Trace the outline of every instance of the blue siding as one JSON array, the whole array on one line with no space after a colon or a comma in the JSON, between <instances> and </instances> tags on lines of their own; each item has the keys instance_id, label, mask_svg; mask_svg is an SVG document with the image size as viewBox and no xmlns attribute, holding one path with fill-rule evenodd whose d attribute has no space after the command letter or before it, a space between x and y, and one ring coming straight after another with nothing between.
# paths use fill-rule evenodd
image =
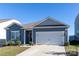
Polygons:
<instances>
[{"instance_id":1,"label":"blue siding","mask_svg":"<svg viewBox=\"0 0 79 59\"><path fill-rule=\"evenodd\" d=\"M7 41L11 40L11 31L14 31L19 30L20 32L20 39L23 44L24 40L24 32L22 28L21 30L22 27L16 24L11 25L13 26L7 27L10 29L6 30L7 34L6 32L7 40Z\"/></svg>"},{"instance_id":2,"label":"blue siding","mask_svg":"<svg viewBox=\"0 0 79 59\"><path fill-rule=\"evenodd\" d=\"M6 30L6 35L7 41L9 41L11 36L10 30Z\"/></svg>"},{"instance_id":3,"label":"blue siding","mask_svg":"<svg viewBox=\"0 0 79 59\"><path fill-rule=\"evenodd\" d=\"M20 31L20 36L22 44L24 43L24 30L22 28Z\"/></svg>"},{"instance_id":4,"label":"blue siding","mask_svg":"<svg viewBox=\"0 0 79 59\"><path fill-rule=\"evenodd\" d=\"M35 45L36 40L35 36L36 38L36 34L34 33L39 32L40 32L44 31L42 32L47 31L45 32L50 31L66 31L65 32L64 37L65 36L64 40L67 41L67 31L64 30L66 29L64 28L41 28L35 29L34 27L33 32L33 41Z\"/></svg>"}]
</instances>

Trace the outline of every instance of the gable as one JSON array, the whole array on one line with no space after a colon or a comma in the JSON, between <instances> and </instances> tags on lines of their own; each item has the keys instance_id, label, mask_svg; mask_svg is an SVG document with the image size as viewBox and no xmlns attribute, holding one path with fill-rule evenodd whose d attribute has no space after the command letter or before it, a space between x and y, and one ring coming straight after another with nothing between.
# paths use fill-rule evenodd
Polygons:
<instances>
[{"instance_id":1,"label":"gable","mask_svg":"<svg viewBox=\"0 0 79 59\"><path fill-rule=\"evenodd\" d=\"M65 26L65 24L56 20L49 18L47 18L47 19L38 24L37 26Z\"/></svg>"},{"instance_id":2,"label":"gable","mask_svg":"<svg viewBox=\"0 0 79 59\"><path fill-rule=\"evenodd\" d=\"M5 28L8 29L13 29L13 30L17 29L21 29L23 27L21 25L16 23L13 23L11 24Z\"/></svg>"},{"instance_id":3,"label":"gable","mask_svg":"<svg viewBox=\"0 0 79 59\"><path fill-rule=\"evenodd\" d=\"M21 28L21 26L16 24L13 24L9 27L7 28Z\"/></svg>"}]
</instances>

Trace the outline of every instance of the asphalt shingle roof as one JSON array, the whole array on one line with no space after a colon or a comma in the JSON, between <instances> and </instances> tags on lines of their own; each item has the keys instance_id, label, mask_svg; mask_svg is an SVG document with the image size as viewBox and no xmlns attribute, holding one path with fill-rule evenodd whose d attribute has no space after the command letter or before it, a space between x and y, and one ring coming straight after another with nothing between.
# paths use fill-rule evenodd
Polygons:
<instances>
[{"instance_id":1,"label":"asphalt shingle roof","mask_svg":"<svg viewBox=\"0 0 79 59\"><path fill-rule=\"evenodd\" d=\"M67 24L65 24L62 22L60 22L56 20L49 17L41 21L31 23L27 24L25 24L24 23L23 28L29 30L36 26L40 26L38 25L45 22L43 21L46 21L51 20L52 26L67 26Z\"/></svg>"},{"instance_id":2,"label":"asphalt shingle roof","mask_svg":"<svg viewBox=\"0 0 79 59\"><path fill-rule=\"evenodd\" d=\"M10 20L12 19L0 19L0 23L2 23Z\"/></svg>"}]
</instances>

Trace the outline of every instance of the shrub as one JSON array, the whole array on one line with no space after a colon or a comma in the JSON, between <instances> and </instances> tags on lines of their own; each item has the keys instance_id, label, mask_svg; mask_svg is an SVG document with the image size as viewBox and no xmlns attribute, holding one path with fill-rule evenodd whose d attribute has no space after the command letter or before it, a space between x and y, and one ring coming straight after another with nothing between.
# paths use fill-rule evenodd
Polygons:
<instances>
[{"instance_id":1,"label":"shrub","mask_svg":"<svg viewBox=\"0 0 79 59\"><path fill-rule=\"evenodd\" d=\"M33 42L31 41L30 40L29 45L33 45Z\"/></svg>"},{"instance_id":2,"label":"shrub","mask_svg":"<svg viewBox=\"0 0 79 59\"><path fill-rule=\"evenodd\" d=\"M73 40L74 41L70 41L70 45L79 45L79 41Z\"/></svg>"},{"instance_id":3,"label":"shrub","mask_svg":"<svg viewBox=\"0 0 79 59\"><path fill-rule=\"evenodd\" d=\"M18 38L16 41L16 45L21 45L21 42Z\"/></svg>"},{"instance_id":4,"label":"shrub","mask_svg":"<svg viewBox=\"0 0 79 59\"><path fill-rule=\"evenodd\" d=\"M7 43L10 45L15 45L15 41L13 40L11 40Z\"/></svg>"},{"instance_id":5,"label":"shrub","mask_svg":"<svg viewBox=\"0 0 79 59\"><path fill-rule=\"evenodd\" d=\"M66 42L65 41L64 46L68 46L69 44L70 43Z\"/></svg>"},{"instance_id":6,"label":"shrub","mask_svg":"<svg viewBox=\"0 0 79 59\"><path fill-rule=\"evenodd\" d=\"M6 45L6 40L2 40L1 43L2 46L6 46L7 44Z\"/></svg>"}]
</instances>

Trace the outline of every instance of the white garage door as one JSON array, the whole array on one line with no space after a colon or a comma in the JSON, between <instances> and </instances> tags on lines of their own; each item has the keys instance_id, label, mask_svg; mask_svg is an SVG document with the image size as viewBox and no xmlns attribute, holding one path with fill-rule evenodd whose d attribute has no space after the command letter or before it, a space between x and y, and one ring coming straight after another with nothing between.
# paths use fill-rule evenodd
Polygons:
<instances>
[{"instance_id":1,"label":"white garage door","mask_svg":"<svg viewBox=\"0 0 79 59\"><path fill-rule=\"evenodd\" d=\"M52 45L50 44L55 45L64 45L64 31L49 31L47 32L36 32L36 44L47 44Z\"/></svg>"}]
</instances>

